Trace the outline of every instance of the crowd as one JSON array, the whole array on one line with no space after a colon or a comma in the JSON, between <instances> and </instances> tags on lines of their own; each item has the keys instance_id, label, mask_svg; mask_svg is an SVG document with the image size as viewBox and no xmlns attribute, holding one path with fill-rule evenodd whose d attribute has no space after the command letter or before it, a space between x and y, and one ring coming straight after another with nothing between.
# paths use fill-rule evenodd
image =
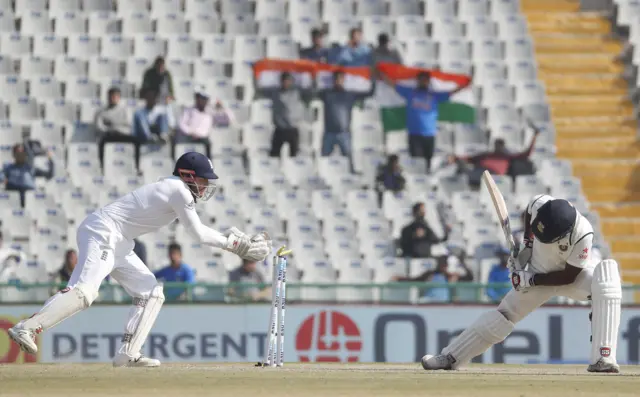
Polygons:
<instances>
[{"instance_id":1,"label":"crowd","mask_svg":"<svg viewBox=\"0 0 640 397\"><path fill-rule=\"evenodd\" d=\"M406 119L409 155L426 159L427 172L431 172L438 122L438 105L466 86L462 85L450 92L432 91L429 73L419 73L414 88L402 86L377 72L375 65L380 62L402 64L402 58L387 34L380 34L375 48L364 42L360 28L352 28L345 46L325 46L325 32L321 29L311 30L311 46L300 50L300 58L344 66L367 66L372 68L374 78L370 92L352 92L345 88L345 74L341 71L334 72L332 86L326 90L304 89L296 85L293 75L287 72L281 74L279 88L258 90L256 96L271 99L274 128L270 155L278 158L284 145L288 145L290 157L300 153L300 130L309 119L309 102L318 98L324 105L324 127L320 155L330 156L337 146L342 155L349 158L352 172L351 151L351 116L354 106L373 95L377 84L389 84L407 103ZM177 143L199 143L204 145L207 155L211 157L211 141L216 129L235 126L234 114L219 100L211 97L204 87L198 85L193 94L193 103L178 112L174 99L173 79L163 57L159 55L142 77L139 93L142 104L130 118L118 87L112 87L107 91L106 106L95 114L94 126L97 136L100 164L104 168L104 148L107 143L119 142L134 144L136 166L139 162L141 145L149 144L172 145L172 154ZM25 192L35 188L35 177L51 178L54 173L54 158L34 141L16 143L13 149L14 162L4 166L0 179L7 190L20 191L23 207ZM503 140L495 140L493 151L469 156L449 156L449 162L458 166L459 172L467 173L473 187L477 187L481 173L486 170L498 175L528 173L528 159L536 140L536 133L528 149L520 153L509 153ZM447 241L449 229L445 226L444 236L438 236L425 220L425 203L416 203L413 208L413 221L404 227L397 243L400 255L406 258L430 258L432 246ZM428 281L442 283L457 281L471 281L473 277L462 256L435 256L439 265L416 278L398 280ZM381 204L384 191L399 193L405 190L407 183L397 155L390 155L386 163L381 165L373 182ZM195 283L195 271L182 261L181 246L173 243L169 250L169 265L155 274L160 280ZM264 279L254 263L246 263L229 274L229 281L263 283ZM76 253L70 249L66 254L63 265L52 279L57 282L67 281L77 261ZM254 288L228 288L228 296L268 300L267 291ZM434 288L425 293L425 299L447 301L450 297L450 290ZM491 272L490 281L504 281L504 263L500 263ZM167 291L167 299L180 299L186 292L178 287ZM47 167L42 169L34 165L35 156L47 156ZM146 262L145 246L137 240L135 252ZM497 289L486 291L490 299L498 299L504 291ZM16 258L2 251L3 263Z\"/></svg>"}]
</instances>

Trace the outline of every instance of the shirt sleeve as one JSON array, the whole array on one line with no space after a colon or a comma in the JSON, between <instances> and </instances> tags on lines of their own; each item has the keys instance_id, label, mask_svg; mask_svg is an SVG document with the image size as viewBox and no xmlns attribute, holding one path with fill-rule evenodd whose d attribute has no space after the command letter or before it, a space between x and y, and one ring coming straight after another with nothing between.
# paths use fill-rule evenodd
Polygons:
<instances>
[{"instance_id":1,"label":"shirt sleeve","mask_svg":"<svg viewBox=\"0 0 640 397\"><path fill-rule=\"evenodd\" d=\"M192 284L195 283L195 273L193 269L189 267L189 268L186 269L185 274L185 278L184 282Z\"/></svg>"},{"instance_id":2,"label":"shirt sleeve","mask_svg":"<svg viewBox=\"0 0 640 397\"><path fill-rule=\"evenodd\" d=\"M164 274L164 269L161 269L155 272L154 271L154 276L158 279L164 279L165 275Z\"/></svg>"},{"instance_id":3,"label":"shirt sleeve","mask_svg":"<svg viewBox=\"0 0 640 397\"><path fill-rule=\"evenodd\" d=\"M411 98L413 91L414 90L410 87L404 86L397 84L396 83L395 88L396 92L406 100L409 101Z\"/></svg>"},{"instance_id":4,"label":"shirt sleeve","mask_svg":"<svg viewBox=\"0 0 640 397\"><path fill-rule=\"evenodd\" d=\"M593 239L593 233L589 232L579 240L573 247L571 252L567 258L567 263L572 266L580 268L586 268L591 261L591 255Z\"/></svg>"},{"instance_id":5,"label":"shirt sleeve","mask_svg":"<svg viewBox=\"0 0 640 397\"><path fill-rule=\"evenodd\" d=\"M190 127L191 127L189 123L191 118L191 112L189 109L185 109L182 114L180 118L179 124L179 128L182 133L186 135L191 135L192 131Z\"/></svg>"},{"instance_id":6,"label":"shirt sleeve","mask_svg":"<svg viewBox=\"0 0 640 397\"><path fill-rule=\"evenodd\" d=\"M177 189L169 199L169 203L175 212L178 219L188 233L192 237L201 243L219 248L226 249L227 245L227 238L221 233L202 224L201 220L195 210L195 202L189 191L185 189Z\"/></svg>"}]
</instances>

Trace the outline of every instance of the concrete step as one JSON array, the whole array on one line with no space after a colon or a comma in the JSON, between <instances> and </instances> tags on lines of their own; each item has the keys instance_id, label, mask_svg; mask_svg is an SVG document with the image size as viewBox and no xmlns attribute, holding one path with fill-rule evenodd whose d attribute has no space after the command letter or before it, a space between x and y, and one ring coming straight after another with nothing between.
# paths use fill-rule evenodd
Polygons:
<instances>
[{"instance_id":1,"label":"concrete step","mask_svg":"<svg viewBox=\"0 0 640 397\"><path fill-rule=\"evenodd\" d=\"M640 270L640 254L619 254L615 256L615 258L623 272L622 276L624 282L630 281L631 277L628 281L627 276L635 275L633 277L638 277L636 283L640 285L640 274L631 272L633 273L628 274L623 271L625 270Z\"/></svg>"},{"instance_id":2,"label":"concrete step","mask_svg":"<svg viewBox=\"0 0 640 397\"><path fill-rule=\"evenodd\" d=\"M640 236L628 236L630 237L610 238L608 242L613 252L617 254L620 253L636 253L640 254Z\"/></svg>"},{"instance_id":3,"label":"concrete step","mask_svg":"<svg viewBox=\"0 0 640 397\"><path fill-rule=\"evenodd\" d=\"M640 202L636 203L617 204L605 203L595 203L591 202L591 208L597 210L601 218L631 218L636 217L640 218Z\"/></svg>"},{"instance_id":4,"label":"concrete step","mask_svg":"<svg viewBox=\"0 0 640 397\"><path fill-rule=\"evenodd\" d=\"M557 129L561 129L566 127L571 128L591 128L595 129L602 128L608 128L612 130L625 128L626 127L630 127L637 128L636 121L628 116L621 115L607 116L597 115L599 116L583 116L577 117L560 117L556 116L554 119L554 123Z\"/></svg>"},{"instance_id":5,"label":"concrete step","mask_svg":"<svg viewBox=\"0 0 640 397\"><path fill-rule=\"evenodd\" d=\"M640 171L631 175L619 175L615 173L606 174L588 175L580 176L583 188L588 191L600 189L624 189L628 190L635 189L640 189ZM574 175L578 176L576 172Z\"/></svg>"},{"instance_id":6,"label":"concrete step","mask_svg":"<svg viewBox=\"0 0 640 397\"><path fill-rule=\"evenodd\" d=\"M534 12L527 12L526 14L530 31L537 33L545 32L556 33L583 34L589 33L593 34L602 35L609 33L611 31L609 22L596 13L576 13L572 12L566 13Z\"/></svg>"},{"instance_id":7,"label":"concrete step","mask_svg":"<svg viewBox=\"0 0 640 397\"><path fill-rule=\"evenodd\" d=\"M618 189L588 188L583 189L583 190L587 198L590 202L597 203L601 202L610 203L625 203L640 202L640 192L636 191L629 191L623 188Z\"/></svg>"},{"instance_id":8,"label":"concrete step","mask_svg":"<svg viewBox=\"0 0 640 397\"><path fill-rule=\"evenodd\" d=\"M572 0L521 0L521 8L524 13L528 15L538 12L550 13L555 12L578 12L580 9L580 3Z\"/></svg>"},{"instance_id":9,"label":"concrete step","mask_svg":"<svg viewBox=\"0 0 640 397\"><path fill-rule=\"evenodd\" d=\"M596 73L611 74L621 74L624 70L624 66L613 62L611 55L575 54L569 54L565 55L555 54L537 54L536 58L541 72L546 73L560 73L570 75L577 73L582 74L592 74Z\"/></svg>"},{"instance_id":10,"label":"concrete step","mask_svg":"<svg viewBox=\"0 0 640 397\"><path fill-rule=\"evenodd\" d=\"M635 138L637 133L636 129L632 127L622 126L596 126L590 127L579 125L574 125L570 124L564 125L557 125L557 122L555 127L556 131L557 138L581 139L584 138L596 138L600 137L605 138L619 137L624 138L630 137Z\"/></svg>"},{"instance_id":11,"label":"concrete step","mask_svg":"<svg viewBox=\"0 0 640 397\"><path fill-rule=\"evenodd\" d=\"M582 34L545 33L537 33L532 35L534 40L536 51L539 54L587 54L609 54L613 57L621 52L623 46L619 41L608 40L606 35Z\"/></svg>"},{"instance_id":12,"label":"concrete step","mask_svg":"<svg viewBox=\"0 0 640 397\"><path fill-rule=\"evenodd\" d=\"M605 218L601 220L601 226L604 234L612 239L615 238L626 238L632 236L636 236L640 235L640 218Z\"/></svg>"},{"instance_id":13,"label":"concrete step","mask_svg":"<svg viewBox=\"0 0 640 397\"><path fill-rule=\"evenodd\" d=\"M640 155L640 143L636 142L630 143L626 145L609 143L604 143L601 145L587 143L591 140L580 141L576 139L574 145L566 145L563 140L562 143L557 145L557 155L561 157L575 159L583 159L587 158L594 159L637 159Z\"/></svg>"},{"instance_id":14,"label":"concrete step","mask_svg":"<svg viewBox=\"0 0 640 397\"><path fill-rule=\"evenodd\" d=\"M584 117L620 117L624 119L633 117L634 111L631 104L623 104L619 105L603 103L601 107L596 103L588 103L590 102L580 103L565 102L557 105L552 105L552 113L553 117L564 118L569 117L573 118Z\"/></svg>"},{"instance_id":15,"label":"concrete step","mask_svg":"<svg viewBox=\"0 0 640 397\"><path fill-rule=\"evenodd\" d=\"M556 145L559 148L570 148L578 145L583 149L600 149L604 146L611 147L622 147L624 148L636 146L636 137L610 137L598 138L576 137L568 138L564 136L557 138Z\"/></svg>"}]
</instances>

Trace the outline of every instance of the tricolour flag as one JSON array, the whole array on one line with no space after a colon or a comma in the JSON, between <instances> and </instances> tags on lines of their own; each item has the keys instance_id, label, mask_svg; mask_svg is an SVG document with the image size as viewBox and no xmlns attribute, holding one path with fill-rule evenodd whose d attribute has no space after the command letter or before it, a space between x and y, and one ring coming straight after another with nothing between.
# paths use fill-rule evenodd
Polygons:
<instances>
[{"instance_id":1,"label":"tricolour flag","mask_svg":"<svg viewBox=\"0 0 640 397\"><path fill-rule=\"evenodd\" d=\"M388 63L378 63L377 69L392 80L401 85L415 87L418 74L422 72L429 72L431 76L430 87L435 91L452 91L462 85L468 84L472 80L470 76L451 74L435 70L423 69ZM384 131L406 130L406 102L401 96L397 94L394 88L381 82L376 88L376 99L381 108L381 116L383 123ZM440 104L439 109L439 120L449 122L474 123L476 106L472 90L469 85L451 97L449 102Z\"/></svg>"},{"instance_id":2,"label":"tricolour flag","mask_svg":"<svg viewBox=\"0 0 640 397\"><path fill-rule=\"evenodd\" d=\"M315 88L319 90L330 88L333 83L333 73L337 71L341 71L345 73L345 89L352 91L365 92L371 89L371 70L367 67L346 67L321 63L305 60L294 60L264 59L254 63L253 68L257 86L260 88L274 88L280 86L280 79L281 73L287 71L293 75L297 85L303 88L311 88L314 78L315 80Z\"/></svg>"}]
</instances>

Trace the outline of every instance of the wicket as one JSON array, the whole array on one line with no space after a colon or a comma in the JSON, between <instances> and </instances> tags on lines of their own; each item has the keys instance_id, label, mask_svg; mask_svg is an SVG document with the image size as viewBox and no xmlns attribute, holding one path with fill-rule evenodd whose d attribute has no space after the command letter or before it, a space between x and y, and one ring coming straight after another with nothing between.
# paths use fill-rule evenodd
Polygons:
<instances>
[{"instance_id":1,"label":"wicket","mask_svg":"<svg viewBox=\"0 0 640 397\"><path fill-rule=\"evenodd\" d=\"M282 367L284 363L284 346L286 290L286 281L287 261L286 256L291 254L292 250L288 250L283 245L276 253L273 259L272 286L272 296L271 309L269 319L267 345L265 349L265 357L262 366L278 367Z\"/></svg>"}]
</instances>

